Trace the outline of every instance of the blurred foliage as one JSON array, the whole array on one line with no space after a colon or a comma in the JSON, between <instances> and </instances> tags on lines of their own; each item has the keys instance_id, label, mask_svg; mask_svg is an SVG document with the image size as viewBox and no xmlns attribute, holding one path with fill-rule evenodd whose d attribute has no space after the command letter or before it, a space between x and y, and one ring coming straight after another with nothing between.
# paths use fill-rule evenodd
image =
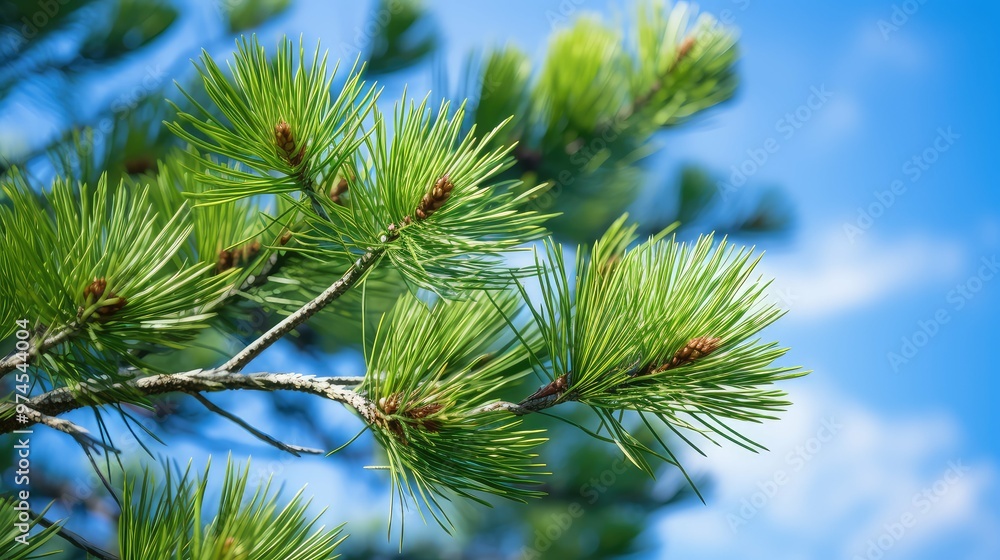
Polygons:
<instances>
[{"instance_id":1,"label":"blurred foliage","mask_svg":"<svg viewBox=\"0 0 1000 560\"><path fill-rule=\"evenodd\" d=\"M289 7L291 0L222 0L222 6L227 16L229 33L236 33L258 27L283 12Z\"/></svg>"},{"instance_id":2,"label":"blurred foliage","mask_svg":"<svg viewBox=\"0 0 1000 560\"><path fill-rule=\"evenodd\" d=\"M367 73L374 75L390 73L409 67L425 58L438 48L439 40L431 18L420 0L379 0L365 29L370 38L367 54Z\"/></svg>"},{"instance_id":3,"label":"blurred foliage","mask_svg":"<svg viewBox=\"0 0 1000 560\"><path fill-rule=\"evenodd\" d=\"M654 514L690 501L694 496L691 488L676 469L662 468L659 481L655 481L637 471L612 447L595 444L570 425L533 418L525 427L544 426L554 445L547 446L540 457L553 474L540 489L547 493L542 500L525 505L493 499L489 508L457 503L459 524L454 542L410 538L402 552L396 551L391 543L359 538L348 539L341 551L346 560L429 560L443 558L451 560L479 560L571 558L581 560L604 560L642 557L655 551L657 543L646 531ZM586 422L589 416L580 406L561 415L571 422ZM637 425L634 431L639 440L651 445L654 439L648 429ZM698 482L704 491L707 483Z\"/></svg>"},{"instance_id":4,"label":"blurred foliage","mask_svg":"<svg viewBox=\"0 0 1000 560\"><path fill-rule=\"evenodd\" d=\"M168 29L174 22L178 16L177 10L167 2L146 0L117 0L110 8L108 20L112 22L110 26L104 29L97 27L92 28L91 35L86 38L79 51L82 57L91 61L107 61L115 59L135 50L142 48Z\"/></svg>"},{"instance_id":5,"label":"blurred foliage","mask_svg":"<svg viewBox=\"0 0 1000 560\"><path fill-rule=\"evenodd\" d=\"M639 194L654 191L637 214L651 234L677 220L688 224L701 217L700 230L742 228L742 223L704 220L719 210L723 215L729 202L707 172L691 166L678 177L660 184L648 171L649 156L662 154L661 136L669 129L682 125L732 98L738 83L735 67L738 56L735 32L683 2L671 7L659 2L640 2L624 25L615 25L585 14L554 33L540 66L514 44L491 50L471 61L460 94L469 97L474 107L469 124L487 130L514 114L513 120L496 143L518 143L515 153L517 164L508 174L529 184L548 180L553 188L537 200L538 207L562 212L548 224L557 235L578 242L589 242L635 202ZM748 232L776 231L787 225L784 217L770 214L781 193L756 206L757 217L746 222Z\"/></svg>"}]
</instances>

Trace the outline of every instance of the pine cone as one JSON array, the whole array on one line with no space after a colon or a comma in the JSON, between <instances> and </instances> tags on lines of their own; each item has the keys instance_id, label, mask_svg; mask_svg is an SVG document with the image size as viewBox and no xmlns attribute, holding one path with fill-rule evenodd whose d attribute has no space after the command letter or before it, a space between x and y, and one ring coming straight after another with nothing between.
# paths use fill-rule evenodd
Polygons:
<instances>
[{"instance_id":1,"label":"pine cone","mask_svg":"<svg viewBox=\"0 0 1000 560\"><path fill-rule=\"evenodd\" d=\"M284 159L294 166L298 166L302 161L305 148L304 144L296 151L297 144L293 133L289 124L282 119L275 127L275 142L280 152Z\"/></svg>"},{"instance_id":2,"label":"pine cone","mask_svg":"<svg viewBox=\"0 0 1000 560\"><path fill-rule=\"evenodd\" d=\"M713 337L704 336L689 340L684 346L676 352L668 364L663 369L670 369L695 361L712 353L720 346L721 339Z\"/></svg>"},{"instance_id":3,"label":"pine cone","mask_svg":"<svg viewBox=\"0 0 1000 560\"><path fill-rule=\"evenodd\" d=\"M253 260L259 253L261 248L261 244L259 240L255 240L232 250L221 250L218 256L215 271L219 274L237 266L241 266Z\"/></svg>"},{"instance_id":4,"label":"pine cone","mask_svg":"<svg viewBox=\"0 0 1000 560\"><path fill-rule=\"evenodd\" d=\"M346 178L340 178L338 182L331 188L329 194L330 198L334 203L342 205L344 204L341 197L348 191L349 185Z\"/></svg>"},{"instance_id":5,"label":"pine cone","mask_svg":"<svg viewBox=\"0 0 1000 560\"><path fill-rule=\"evenodd\" d=\"M442 410L443 406L439 403L431 403L407 411L405 415L415 420L421 428L434 433L439 432L441 428L441 422L438 420L426 418Z\"/></svg>"},{"instance_id":6,"label":"pine cone","mask_svg":"<svg viewBox=\"0 0 1000 560\"><path fill-rule=\"evenodd\" d=\"M417 220L423 220L429 217L436 211L442 207L448 199L454 187L447 174L445 174L435 182L430 191L424 195L415 212Z\"/></svg>"},{"instance_id":7,"label":"pine cone","mask_svg":"<svg viewBox=\"0 0 1000 560\"><path fill-rule=\"evenodd\" d=\"M443 407L440 403L432 403L414 408L404 413L411 418L417 419L421 419L436 413L440 411Z\"/></svg>"},{"instance_id":8,"label":"pine cone","mask_svg":"<svg viewBox=\"0 0 1000 560\"><path fill-rule=\"evenodd\" d=\"M92 283L85 287L83 293L83 297L88 306L91 304L102 299L116 301L100 307L95 311L102 319L106 319L120 310L128 303L127 299L118 295L113 291L107 289L107 282L105 278L95 278Z\"/></svg>"},{"instance_id":9,"label":"pine cone","mask_svg":"<svg viewBox=\"0 0 1000 560\"><path fill-rule=\"evenodd\" d=\"M226 250L221 250L217 258L217 262L215 270L217 274L219 274L228 270L234 266L233 252Z\"/></svg>"},{"instance_id":10,"label":"pine cone","mask_svg":"<svg viewBox=\"0 0 1000 560\"><path fill-rule=\"evenodd\" d=\"M115 303L103 306L98 309L97 312L102 318L108 318L116 313L126 306L128 302L126 298L119 296L112 291L108 291L108 299L117 299Z\"/></svg>"},{"instance_id":11,"label":"pine cone","mask_svg":"<svg viewBox=\"0 0 1000 560\"><path fill-rule=\"evenodd\" d=\"M101 299L105 291L107 284L105 278L99 278L95 277L92 283L85 288L83 292L83 297L85 301L88 301L92 295L94 301Z\"/></svg>"}]
</instances>

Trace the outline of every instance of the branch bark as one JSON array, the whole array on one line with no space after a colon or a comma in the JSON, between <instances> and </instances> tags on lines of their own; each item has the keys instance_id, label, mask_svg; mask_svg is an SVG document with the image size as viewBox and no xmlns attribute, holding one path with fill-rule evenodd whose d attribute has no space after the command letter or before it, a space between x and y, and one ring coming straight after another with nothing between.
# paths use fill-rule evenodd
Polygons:
<instances>
[{"instance_id":1,"label":"branch bark","mask_svg":"<svg viewBox=\"0 0 1000 560\"><path fill-rule=\"evenodd\" d=\"M244 368L247 364L264 350L333 301L348 291L377 261L383 253L383 249L374 249L361 256L344 275L314 299L280 322L217 369L221 371L237 372Z\"/></svg>"},{"instance_id":2,"label":"branch bark","mask_svg":"<svg viewBox=\"0 0 1000 560\"><path fill-rule=\"evenodd\" d=\"M25 423L20 423L14 413L0 420L0 433L9 433L41 422L44 416L56 416L87 406L116 403L123 390L132 390L147 397L175 392L202 393L235 390L267 391L286 390L307 393L345 404L359 413L366 422L374 422L377 416L375 405L359 393L330 381L344 378L325 378L293 373L280 373L264 372L245 374L232 371L212 369L192 371L143 377L91 391L73 392L63 387L35 397L24 404L30 409L43 416L29 415ZM13 412L14 405L7 405L7 409Z\"/></svg>"},{"instance_id":3,"label":"branch bark","mask_svg":"<svg viewBox=\"0 0 1000 560\"><path fill-rule=\"evenodd\" d=\"M0 361L0 378L15 369L22 364L29 364L33 361L40 355L52 348L68 340L79 329L78 325L74 322L54 334L43 339L41 343L33 345L27 352L17 352L12 354Z\"/></svg>"},{"instance_id":4,"label":"branch bark","mask_svg":"<svg viewBox=\"0 0 1000 560\"><path fill-rule=\"evenodd\" d=\"M56 531L59 536L77 548L84 551L89 555L100 560L119 560L118 556L104 550L92 544L81 536L59 524L50 520L42 515L37 514L32 511L31 515L37 519L38 525L46 528L56 526Z\"/></svg>"}]
</instances>

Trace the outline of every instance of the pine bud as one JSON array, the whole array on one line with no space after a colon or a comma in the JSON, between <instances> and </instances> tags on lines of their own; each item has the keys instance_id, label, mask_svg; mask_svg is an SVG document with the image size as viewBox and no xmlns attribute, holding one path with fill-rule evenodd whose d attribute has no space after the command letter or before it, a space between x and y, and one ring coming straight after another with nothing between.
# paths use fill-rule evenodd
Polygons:
<instances>
[{"instance_id":1,"label":"pine bud","mask_svg":"<svg viewBox=\"0 0 1000 560\"><path fill-rule=\"evenodd\" d=\"M423 220L429 217L446 203L454 187L447 173L436 181L428 193L423 196L414 214L418 220Z\"/></svg>"},{"instance_id":2,"label":"pine bud","mask_svg":"<svg viewBox=\"0 0 1000 560\"><path fill-rule=\"evenodd\" d=\"M379 399L378 404L379 406L385 414L390 415L395 414L399 407L401 400L401 393L395 393L393 394Z\"/></svg>"},{"instance_id":3,"label":"pine bud","mask_svg":"<svg viewBox=\"0 0 1000 560\"><path fill-rule=\"evenodd\" d=\"M426 418L440 412L444 406L439 403L432 403L414 408L406 412L405 415L417 421L417 424L424 430L435 433L440 431L441 427L441 423L439 420Z\"/></svg>"},{"instance_id":4,"label":"pine bud","mask_svg":"<svg viewBox=\"0 0 1000 560\"><path fill-rule=\"evenodd\" d=\"M684 346L676 352L669 362L663 369L671 369L695 361L712 353L720 346L721 339L713 337L704 336L689 340Z\"/></svg>"},{"instance_id":5,"label":"pine bud","mask_svg":"<svg viewBox=\"0 0 1000 560\"><path fill-rule=\"evenodd\" d=\"M215 268L217 274L224 272L234 266L234 260L232 252L227 250L221 250L218 255L217 259L216 270Z\"/></svg>"},{"instance_id":6,"label":"pine bud","mask_svg":"<svg viewBox=\"0 0 1000 560\"><path fill-rule=\"evenodd\" d=\"M439 403L431 403L407 411L406 415L415 419L421 419L439 412L444 407Z\"/></svg>"},{"instance_id":7,"label":"pine bud","mask_svg":"<svg viewBox=\"0 0 1000 560\"><path fill-rule=\"evenodd\" d=\"M329 196L332 201L337 204L343 205L342 195L343 195L349 190L349 185L346 178L340 178L334 186L330 188Z\"/></svg>"},{"instance_id":8,"label":"pine bud","mask_svg":"<svg viewBox=\"0 0 1000 560\"><path fill-rule=\"evenodd\" d=\"M83 294L83 299L89 303L98 300L103 296L107 284L105 279L95 277L92 283L85 287ZM91 296L94 300L90 300Z\"/></svg>"},{"instance_id":9,"label":"pine bud","mask_svg":"<svg viewBox=\"0 0 1000 560\"><path fill-rule=\"evenodd\" d=\"M522 403L538 399L546 398L555 395L560 395L568 389L569 385L568 373L561 375L548 384L540 388L534 393L528 397L522 400Z\"/></svg>"},{"instance_id":10,"label":"pine bud","mask_svg":"<svg viewBox=\"0 0 1000 560\"><path fill-rule=\"evenodd\" d=\"M697 39L693 36L687 36L681 43L678 48L676 59L677 62L679 62L687 56L695 45Z\"/></svg>"},{"instance_id":11,"label":"pine bud","mask_svg":"<svg viewBox=\"0 0 1000 560\"><path fill-rule=\"evenodd\" d=\"M286 121L282 120L275 126L275 142L281 155L293 166L298 166L302 161L305 149L304 144L296 152L297 144L294 135L290 126Z\"/></svg>"},{"instance_id":12,"label":"pine bud","mask_svg":"<svg viewBox=\"0 0 1000 560\"><path fill-rule=\"evenodd\" d=\"M108 318L116 313L126 306L128 302L126 298L119 296L112 291L108 291L108 300L116 300L115 302L101 307L96 312L103 318Z\"/></svg>"},{"instance_id":13,"label":"pine bud","mask_svg":"<svg viewBox=\"0 0 1000 560\"><path fill-rule=\"evenodd\" d=\"M242 266L253 260L259 253L262 245L258 239L253 241L232 250L221 250L218 255L215 271L219 274L237 266Z\"/></svg>"},{"instance_id":14,"label":"pine bud","mask_svg":"<svg viewBox=\"0 0 1000 560\"><path fill-rule=\"evenodd\" d=\"M109 303L100 307L96 311L101 318L107 318L119 311L128 303L127 299L107 289L107 283L105 278L95 278L92 283L85 287L83 294L83 298L88 305L103 299L106 301L113 301L113 303Z\"/></svg>"},{"instance_id":15,"label":"pine bud","mask_svg":"<svg viewBox=\"0 0 1000 560\"><path fill-rule=\"evenodd\" d=\"M633 376L641 376L659 373L693 362L710 354L716 350L721 344L721 339L714 337L704 336L694 338L690 340L680 349L675 352L669 362L662 364L650 363L633 374Z\"/></svg>"},{"instance_id":16,"label":"pine bud","mask_svg":"<svg viewBox=\"0 0 1000 560\"><path fill-rule=\"evenodd\" d=\"M242 255L244 263L248 262L254 259L258 255L260 251L261 245L260 241L255 239L251 242L243 246L243 250Z\"/></svg>"}]
</instances>

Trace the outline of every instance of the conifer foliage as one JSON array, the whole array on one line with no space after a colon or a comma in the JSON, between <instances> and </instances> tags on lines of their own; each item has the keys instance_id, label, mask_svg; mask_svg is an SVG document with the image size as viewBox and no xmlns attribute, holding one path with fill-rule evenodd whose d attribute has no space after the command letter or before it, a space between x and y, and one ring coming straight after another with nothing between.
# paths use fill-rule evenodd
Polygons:
<instances>
[{"instance_id":1,"label":"conifer foliage","mask_svg":"<svg viewBox=\"0 0 1000 560\"><path fill-rule=\"evenodd\" d=\"M210 403L211 393L232 390L303 392L346 405L383 450L395 506L416 507L450 531L449 500L498 496L523 502L544 496L538 484L545 479L545 430L523 426L525 415L559 415L560 404L577 402L594 412L594 426L580 426L587 434L616 446L639 469L653 475L656 460L681 466L665 435L698 446L696 436L761 450L732 424L772 419L789 404L774 383L804 374L799 368L773 365L787 350L760 338L760 331L782 315L765 297L766 281L753 273L759 254L708 234L690 243L665 232L642 240L624 215L593 243L569 249L547 237L548 215L535 204L551 183L523 184L510 169L527 164L540 145L575 149L603 127L640 127L644 136L688 118L732 95L733 35L706 16L688 26L687 8L645 4L629 52L612 29L587 18L556 37L527 102L527 80L513 52L499 52L488 63L511 78L468 113L465 104L405 98L383 113L378 85L365 82L365 70L330 71L325 51L285 39L271 52L252 37L242 38L228 67L205 53L197 64L205 96L188 91L168 127L188 144L138 179L89 184L67 177L39 186L15 169L2 178L7 204L0 206L0 331L16 348L0 362L0 375L33 380L20 401L0 403L0 434L38 424L65 433L90 453L120 454L100 415L98 435L62 417L72 410L114 411L130 423L126 405L149 406L159 394L186 393L269 444L295 455L320 451L285 444ZM117 554L101 551L34 511L30 521L48 527L34 536L36 544L59 534L102 558L332 559L341 531L316 527L299 495L284 505L267 485L252 489L248 469L228 465L220 493L209 489L209 476L156 463L142 474L105 472L121 510ZM284 372L244 372L251 360L305 323L334 316L346 318L349 336L363 350L365 370L354 377L316 377ZM282 317L232 355L203 368L175 372L163 364L212 329L229 330L247 300L281 311ZM0 556L25 559L31 550L14 548L11 535L4 535ZM663 436L655 448L632 435L640 424ZM533 265L513 266L511 251L536 251ZM0 519L17 518L12 502L2 501ZM573 133L550 139L548 131L568 129Z\"/></svg>"}]
</instances>

